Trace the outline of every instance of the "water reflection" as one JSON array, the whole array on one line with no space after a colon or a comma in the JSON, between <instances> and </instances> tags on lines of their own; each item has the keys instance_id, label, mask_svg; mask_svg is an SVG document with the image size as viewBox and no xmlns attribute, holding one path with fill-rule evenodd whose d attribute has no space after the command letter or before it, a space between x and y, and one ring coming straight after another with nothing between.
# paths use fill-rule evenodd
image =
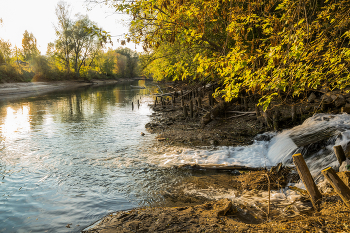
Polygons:
<instances>
[{"instance_id":1,"label":"water reflection","mask_svg":"<svg viewBox=\"0 0 350 233\"><path fill-rule=\"evenodd\" d=\"M58 93L6 103L0 105L0 169L3 179L0 184L0 232L41 232L46 231L67 232L66 224L73 223L68 231L77 231L111 211L130 208L146 203L154 197L154 190L158 190L164 178L157 175L157 168L150 169L145 158L154 136L149 134L144 137L140 136L141 131L145 132L144 126L149 120L150 111L148 104L153 102L153 97L147 94L158 90L142 80L131 84L138 86L146 85L147 89L131 89L130 83L113 86L90 87L74 91ZM137 103L138 99L142 104L131 111L131 102Z\"/></svg>"}]
</instances>

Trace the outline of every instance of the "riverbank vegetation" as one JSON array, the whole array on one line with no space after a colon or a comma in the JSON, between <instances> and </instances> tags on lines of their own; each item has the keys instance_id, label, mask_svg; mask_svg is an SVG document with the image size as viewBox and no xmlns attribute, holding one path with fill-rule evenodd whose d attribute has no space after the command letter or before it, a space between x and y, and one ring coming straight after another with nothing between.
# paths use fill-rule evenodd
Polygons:
<instances>
[{"instance_id":1,"label":"riverbank vegetation","mask_svg":"<svg viewBox=\"0 0 350 233\"><path fill-rule=\"evenodd\" d=\"M138 0L134 1L119 0L108 2L118 10L131 15L130 38L136 43L141 43L145 51L143 58L143 70L157 80L198 80L204 82L215 82L220 84L215 94L220 95L229 101L243 93L258 94L262 97L260 101L266 107L272 99L279 97L304 95L311 91L319 89L323 86L330 90L337 89L343 89L347 84L350 78L349 67L350 56L349 43L349 2L344 0L309 0L305 1L297 0L225 0L221 1L211 0L207 1L193 0Z\"/></svg>"},{"instance_id":2,"label":"riverbank vegetation","mask_svg":"<svg viewBox=\"0 0 350 233\"><path fill-rule=\"evenodd\" d=\"M111 43L107 33L100 28L85 15L77 15L72 19L69 5L62 2L56 6L57 23L55 26L56 36L56 40L48 45L46 55L41 55L38 49L37 41L34 35L27 31L23 32L22 47L12 46L10 41L6 41L0 38L0 82L31 81L43 81L73 79L83 79L87 80L105 78L132 78L138 75L138 54L128 48L120 47L114 50L105 48L107 44Z\"/></svg>"}]
</instances>

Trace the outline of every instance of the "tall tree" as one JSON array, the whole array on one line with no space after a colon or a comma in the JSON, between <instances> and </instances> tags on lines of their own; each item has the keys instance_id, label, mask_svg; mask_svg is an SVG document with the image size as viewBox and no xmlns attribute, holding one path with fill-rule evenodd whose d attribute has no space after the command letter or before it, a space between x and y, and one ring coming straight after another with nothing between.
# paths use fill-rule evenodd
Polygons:
<instances>
[{"instance_id":1,"label":"tall tree","mask_svg":"<svg viewBox=\"0 0 350 233\"><path fill-rule=\"evenodd\" d=\"M12 54L11 45L12 44L8 41L6 41L0 38L0 52L2 55L3 63L8 62L9 62L10 59Z\"/></svg>"},{"instance_id":2,"label":"tall tree","mask_svg":"<svg viewBox=\"0 0 350 233\"><path fill-rule=\"evenodd\" d=\"M137 72L138 58L139 60L137 52L130 50L132 49L120 47L116 49L116 52L126 57L126 69L125 76L131 78L135 77Z\"/></svg>"},{"instance_id":3,"label":"tall tree","mask_svg":"<svg viewBox=\"0 0 350 233\"><path fill-rule=\"evenodd\" d=\"M83 64L85 63L89 56L93 56L94 53L98 46L98 40L96 35L88 30L86 30L95 24L86 16L79 16L77 21L73 24L72 29L72 55L75 73L79 76L79 72Z\"/></svg>"},{"instance_id":4,"label":"tall tree","mask_svg":"<svg viewBox=\"0 0 350 233\"><path fill-rule=\"evenodd\" d=\"M56 10L56 15L58 19L58 23L55 27L56 35L58 37L56 41L55 40L56 55L60 61L64 66L67 73L70 73L70 61L71 53L73 48L72 37L72 24L73 24L70 18L70 13L69 8L71 7L67 4L63 2L59 2L57 5Z\"/></svg>"},{"instance_id":5,"label":"tall tree","mask_svg":"<svg viewBox=\"0 0 350 233\"><path fill-rule=\"evenodd\" d=\"M24 60L27 61L31 60L34 56L36 56L40 53L37 47L37 41L33 34L28 32L29 31L25 30L22 41L23 57Z\"/></svg>"}]
</instances>

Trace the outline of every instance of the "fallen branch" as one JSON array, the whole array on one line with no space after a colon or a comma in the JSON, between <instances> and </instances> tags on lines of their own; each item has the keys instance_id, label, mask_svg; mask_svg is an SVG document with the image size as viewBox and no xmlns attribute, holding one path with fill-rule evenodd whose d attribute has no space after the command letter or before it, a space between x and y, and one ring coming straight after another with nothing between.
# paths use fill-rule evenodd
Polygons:
<instances>
[{"instance_id":1,"label":"fallen branch","mask_svg":"<svg viewBox=\"0 0 350 233\"><path fill-rule=\"evenodd\" d=\"M262 170L262 168L257 168L242 166L236 165L226 166L228 165L214 164L200 164L202 165L194 164L185 164L177 167L180 168L188 169L203 170L236 170L251 171L255 171Z\"/></svg>"},{"instance_id":2,"label":"fallen branch","mask_svg":"<svg viewBox=\"0 0 350 233\"><path fill-rule=\"evenodd\" d=\"M303 189L298 188L294 186L288 186L288 188L298 192L302 194L303 195L308 196L309 195L307 191Z\"/></svg>"},{"instance_id":3,"label":"fallen branch","mask_svg":"<svg viewBox=\"0 0 350 233\"><path fill-rule=\"evenodd\" d=\"M236 115L226 118L227 119L236 118L250 114L251 113L243 113L245 114Z\"/></svg>"},{"instance_id":4,"label":"fallen branch","mask_svg":"<svg viewBox=\"0 0 350 233\"><path fill-rule=\"evenodd\" d=\"M227 111L225 112L233 113L237 113L250 114L256 114L256 112L254 111L245 112L241 111Z\"/></svg>"}]
</instances>

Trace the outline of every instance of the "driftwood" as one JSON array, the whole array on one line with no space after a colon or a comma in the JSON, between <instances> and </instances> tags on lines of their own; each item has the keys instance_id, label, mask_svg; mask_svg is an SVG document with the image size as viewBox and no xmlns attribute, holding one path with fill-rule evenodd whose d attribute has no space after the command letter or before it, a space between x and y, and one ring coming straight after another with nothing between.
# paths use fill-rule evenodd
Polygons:
<instances>
[{"instance_id":1,"label":"driftwood","mask_svg":"<svg viewBox=\"0 0 350 233\"><path fill-rule=\"evenodd\" d=\"M231 165L231 166L219 164L200 164L202 165L196 164L185 164L177 167L180 168L188 169L201 170L222 170L220 171L227 170L234 170L251 171L255 171L262 170L261 168L245 167L247 166Z\"/></svg>"},{"instance_id":2,"label":"driftwood","mask_svg":"<svg viewBox=\"0 0 350 233\"><path fill-rule=\"evenodd\" d=\"M250 113L242 113L244 114L236 115L232 116L225 119L227 119L236 118L248 115L248 114L252 114Z\"/></svg>"},{"instance_id":3,"label":"driftwood","mask_svg":"<svg viewBox=\"0 0 350 233\"><path fill-rule=\"evenodd\" d=\"M303 189L295 187L296 186L288 186L288 188L298 192L302 194L303 195L309 195L307 191Z\"/></svg>"},{"instance_id":4,"label":"driftwood","mask_svg":"<svg viewBox=\"0 0 350 233\"><path fill-rule=\"evenodd\" d=\"M227 111L225 112L232 113L240 113L244 114L242 113L247 114L256 114L256 112L254 111L245 111L247 112L241 111Z\"/></svg>"}]
</instances>

